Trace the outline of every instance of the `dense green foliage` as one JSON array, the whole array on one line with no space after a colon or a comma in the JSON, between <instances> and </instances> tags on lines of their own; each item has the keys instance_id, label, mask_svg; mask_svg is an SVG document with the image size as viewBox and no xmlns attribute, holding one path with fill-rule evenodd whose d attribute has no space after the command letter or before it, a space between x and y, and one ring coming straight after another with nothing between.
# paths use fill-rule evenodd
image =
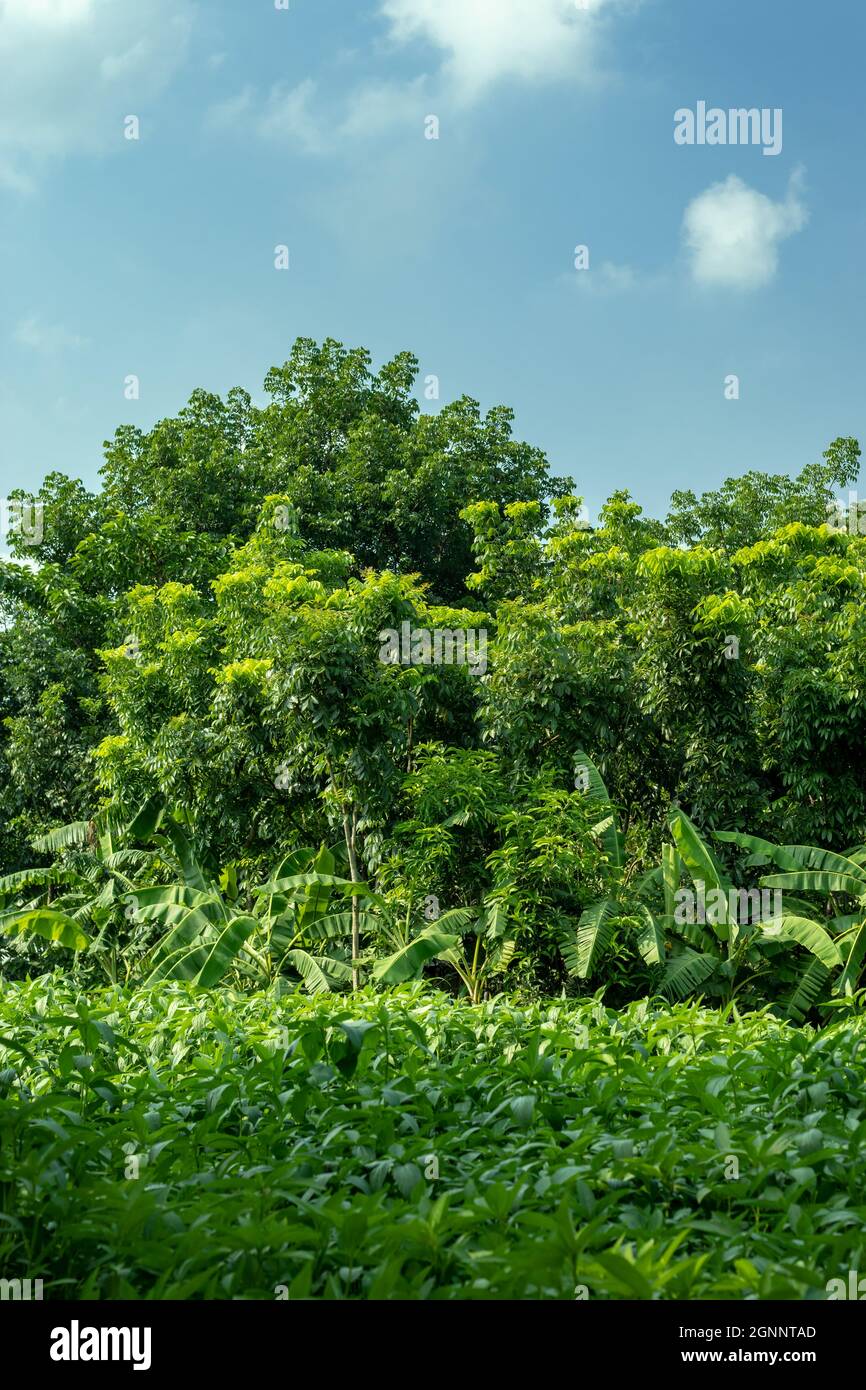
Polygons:
<instances>
[{"instance_id":1,"label":"dense green foliage","mask_svg":"<svg viewBox=\"0 0 866 1390\"><path fill-rule=\"evenodd\" d=\"M262 984L275 972L270 930L286 938L277 969L317 989L409 978L424 969L477 997L512 986L542 994L608 984L612 1001L663 991L772 1004L793 1019L816 1015L838 984L854 995L866 946L860 872L801 883L777 950L765 934L678 929L671 906L678 886L699 886L712 835L734 834L809 853L857 854L866 837L866 773L854 753L866 734L862 665L866 640L866 537L829 523L835 493L857 476L859 445L841 438L795 479L750 473L701 498L679 491L666 521L647 519L626 494L615 492L591 527L570 480L551 477L542 452L512 438L509 410L480 411L468 398L424 416L410 392L417 364L405 353L374 374L365 352L299 340L288 363L268 374L264 409L238 389L223 400L203 392L147 433L124 426L107 446L101 493L52 473L41 490L42 541L13 536L18 561L0 566L0 924L7 929L0 970L18 978L80 952L74 968L82 980L140 981L165 964L166 932L180 978ZM280 902L262 916L262 893L290 856L309 864L322 845L332 878L352 884L341 903ZM404 632L473 634L477 660L431 660L421 646L385 659L384 636ZM728 886L758 888L775 861L716 838L714 875ZM705 846L696 868L670 839L686 824Z\"/></svg>"},{"instance_id":2,"label":"dense green foliage","mask_svg":"<svg viewBox=\"0 0 866 1390\"><path fill-rule=\"evenodd\" d=\"M864 1267L866 1115L862 1098L864 1023L841 1022L820 1035L761 1017L719 1016L692 1006L634 1005L619 1015L599 1003L463 1006L408 985L384 999L365 991L347 1003L331 996L203 994L184 986L83 996L70 987L41 983L8 987L0 1004L0 1267L44 1278L47 1297L220 1298L826 1298L828 1281Z\"/></svg>"},{"instance_id":3,"label":"dense green foliage","mask_svg":"<svg viewBox=\"0 0 866 1390\"><path fill-rule=\"evenodd\" d=\"M265 382L270 404L197 392L180 414L147 432L124 426L107 446L100 493L53 472L39 491L40 526L11 538L16 559L0 564L0 1268L6 1278L42 1278L51 1298L817 1298L864 1263L863 1001L866 996L866 689L866 536L834 496L858 476L859 445L843 437L795 478L749 473L700 498L680 490L661 521L615 491L592 526L570 479L552 478L542 452L511 437L512 413L463 399L428 416L410 394L417 363L405 353L374 374L366 352L303 340Z\"/></svg>"}]
</instances>

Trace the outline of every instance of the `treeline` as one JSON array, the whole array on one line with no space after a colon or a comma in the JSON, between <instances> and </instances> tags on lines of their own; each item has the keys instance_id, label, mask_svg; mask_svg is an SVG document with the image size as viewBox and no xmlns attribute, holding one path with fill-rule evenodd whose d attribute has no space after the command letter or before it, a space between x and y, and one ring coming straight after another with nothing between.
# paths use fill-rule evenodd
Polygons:
<instances>
[{"instance_id":1,"label":"treeline","mask_svg":"<svg viewBox=\"0 0 866 1390\"><path fill-rule=\"evenodd\" d=\"M796 478L750 473L705 496L676 492L665 520L648 519L625 492L615 492L590 526L572 479L552 477L542 451L512 438L512 412L463 399L425 416L411 394L418 363L405 353L374 374L366 352L303 340L265 382L271 403L260 409L239 389L223 399L198 391L179 415L145 432L126 425L107 445L100 493L53 472L40 490L42 541L13 536L18 561L0 566L0 868L7 876L54 864L52 844L67 855L88 853L87 836L49 837L59 824L127 823L148 802L183 823L203 864L229 868L242 885L264 880L284 854L325 843L338 855L335 872L367 882L410 935L449 910L505 902L516 941L520 978L543 989L561 984L561 931L603 892L610 865L581 767L601 776L633 877L656 865L677 809L701 832L741 831L773 842L845 849L866 840L866 777L863 766L866 539L826 524L834 503L859 473L858 442L841 438ZM383 634L430 633L408 660L399 645L383 660ZM455 660L466 642L485 662ZM9 881L6 914L22 903Z\"/></svg>"}]
</instances>

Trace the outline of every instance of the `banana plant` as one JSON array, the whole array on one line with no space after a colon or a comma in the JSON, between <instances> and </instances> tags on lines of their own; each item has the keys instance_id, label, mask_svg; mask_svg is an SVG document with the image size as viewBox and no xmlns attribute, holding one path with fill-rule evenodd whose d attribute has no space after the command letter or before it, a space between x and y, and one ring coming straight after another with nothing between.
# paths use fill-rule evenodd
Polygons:
<instances>
[{"instance_id":1,"label":"banana plant","mask_svg":"<svg viewBox=\"0 0 866 1390\"><path fill-rule=\"evenodd\" d=\"M636 944L646 964L664 965L660 990L678 999L701 991L727 1001L763 975L773 973L793 986L784 1011L793 1018L802 1019L834 967L842 967L846 936L836 941L832 930L851 932L851 959L858 967L866 953L866 931L854 936L852 922L840 917L834 926L814 920L810 906L785 894L785 909L767 920L744 921L741 907L745 891L736 888L687 815L679 807L671 809L669 823L673 844L663 845L661 864L631 884L624 860L623 837L605 783L589 757L581 752L576 759L583 774L584 791L602 818L591 828L605 848L609 869L608 895L583 910L575 938L564 938L560 948L570 975L589 979L611 945L617 928L634 929ZM823 852L801 850L801 859L795 859L796 847L776 847L750 837L718 833L718 837L763 852L789 872L804 866L814 871L832 867L809 857ZM824 882L783 876L761 880L765 889L817 888ZM860 875L860 892L866 895L866 849L861 863L849 863L844 891L852 891L852 874ZM811 958L804 965L794 949L802 946ZM699 910L687 911L686 896ZM683 878L691 879L692 889L683 889ZM844 866L834 864L837 875Z\"/></svg>"},{"instance_id":2,"label":"banana plant","mask_svg":"<svg viewBox=\"0 0 866 1390\"><path fill-rule=\"evenodd\" d=\"M373 978L380 984L395 985L418 977L426 964L435 959L447 963L456 971L472 1004L479 1003L492 978L503 973L512 961L516 948L515 938L509 928L506 908L500 902L489 902L478 908L467 907L448 910L390 956L378 962L373 969Z\"/></svg>"},{"instance_id":3,"label":"banana plant","mask_svg":"<svg viewBox=\"0 0 866 1390\"><path fill-rule=\"evenodd\" d=\"M88 950L97 956L113 983L117 977L116 951L112 960L102 948L106 928L124 892L134 886L130 874L141 871L148 857L145 853L118 847L126 832L119 811L103 811L91 821L74 822L57 827L33 840L33 847L38 853L59 855L55 863L47 867L34 867L0 877L0 932L21 944L39 937L77 952Z\"/></svg>"},{"instance_id":4,"label":"banana plant","mask_svg":"<svg viewBox=\"0 0 866 1390\"><path fill-rule=\"evenodd\" d=\"M866 955L866 847L859 845L842 854L804 845L778 845L761 838L737 832L716 832L716 838L750 851L750 866L762 866L772 863L783 872L763 876L760 881L763 888L784 892L788 905L792 904L791 894L810 893L821 897L823 910L815 908L814 903L797 901L800 936L811 935L820 940L828 939L832 947L820 954L788 1003L789 1012L795 1017L802 1018L825 992L834 969L839 970L831 991L834 996L852 998L857 991ZM838 910L837 895L852 899L858 904L853 913Z\"/></svg>"},{"instance_id":5,"label":"banana plant","mask_svg":"<svg viewBox=\"0 0 866 1390\"><path fill-rule=\"evenodd\" d=\"M580 751L575 756L576 780L598 820L591 828L591 833L597 837L605 853L608 869L608 890L605 896L584 909L578 923L576 936L563 935L560 940L560 950L569 974L582 979L590 978L612 945L616 929L623 927L633 930L636 947L647 965L660 965L664 955L664 932L644 899L658 878L658 870L651 871L634 884L630 883L625 850L625 836L619 824L618 815L599 770L586 753Z\"/></svg>"},{"instance_id":6,"label":"banana plant","mask_svg":"<svg viewBox=\"0 0 866 1390\"><path fill-rule=\"evenodd\" d=\"M296 973L309 993L329 991L352 979L351 962L339 947L323 953L317 946L351 938L352 911L334 910L334 899L356 896L375 899L365 883L353 883L335 874L335 858L329 849L298 851L285 857L270 880L251 894L249 902L239 908L236 872L230 865L214 878L200 861L183 826L171 818L163 818L160 837L173 847L179 881L164 886L136 888L129 898L137 919L161 928L161 936L147 956L145 982L151 985L168 979L189 981L200 988L212 988L232 973L257 985L268 984L287 972Z\"/></svg>"},{"instance_id":7,"label":"banana plant","mask_svg":"<svg viewBox=\"0 0 866 1390\"><path fill-rule=\"evenodd\" d=\"M769 918L759 913L746 921L744 906L754 905L755 892L736 888L685 813L677 807L668 816L674 847L666 846L662 867L665 900L664 925L671 934L670 950L661 986L663 991L679 999L700 991L720 997L726 1002L765 973L794 983L794 991L784 1010L795 1018L823 972L843 963L838 944L825 926L803 915L804 904L787 896ZM791 877L762 880L764 888L777 890L798 886ZM683 890L680 883L685 872L692 879L693 890ZM794 950L802 946L812 958L804 964ZM738 836L718 831L716 839L738 841ZM698 912L689 909L700 903Z\"/></svg>"},{"instance_id":8,"label":"banana plant","mask_svg":"<svg viewBox=\"0 0 866 1390\"><path fill-rule=\"evenodd\" d=\"M384 904L365 882L346 879L336 874L336 856L323 846L319 851L301 850L284 858L272 879L253 893L259 899L255 914L263 923L268 946L268 957L271 973L280 974L287 965L297 971L309 992L318 993L355 980L351 946L354 928L366 933L374 930L378 920L373 909L384 909ZM365 905L354 915L351 907L339 908L338 899L359 900ZM315 954L313 947L324 948L327 944L331 954Z\"/></svg>"}]
</instances>

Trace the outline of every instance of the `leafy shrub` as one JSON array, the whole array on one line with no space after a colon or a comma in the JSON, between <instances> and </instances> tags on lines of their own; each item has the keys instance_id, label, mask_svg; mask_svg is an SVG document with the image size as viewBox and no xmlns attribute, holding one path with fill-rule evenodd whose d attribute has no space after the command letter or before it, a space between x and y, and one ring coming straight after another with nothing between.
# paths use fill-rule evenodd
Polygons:
<instances>
[{"instance_id":1,"label":"leafy shrub","mask_svg":"<svg viewBox=\"0 0 866 1390\"><path fill-rule=\"evenodd\" d=\"M828 1281L864 1266L866 1147L862 1018L845 1018L820 1034L763 1016L718 1015L691 1004L635 1004L617 1015L597 1002L464 1006L415 985L352 997L200 992L171 982L130 994L117 987L85 995L45 979L7 987L0 1001L0 1267L5 1277L42 1277L47 1298L569 1299L676 1298L825 1298Z\"/></svg>"}]
</instances>

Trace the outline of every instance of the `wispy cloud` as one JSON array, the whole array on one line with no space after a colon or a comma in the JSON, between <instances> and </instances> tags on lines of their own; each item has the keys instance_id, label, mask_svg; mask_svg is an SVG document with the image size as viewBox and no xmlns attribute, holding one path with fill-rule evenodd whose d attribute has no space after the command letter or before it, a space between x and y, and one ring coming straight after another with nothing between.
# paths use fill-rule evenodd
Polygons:
<instances>
[{"instance_id":1,"label":"wispy cloud","mask_svg":"<svg viewBox=\"0 0 866 1390\"><path fill-rule=\"evenodd\" d=\"M354 91L338 131L340 138L359 139L376 136L397 124L410 128L413 121L419 133L428 110L427 94L428 84L426 77L422 76L403 83L385 82L365 84Z\"/></svg>"},{"instance_id":2,"label":"wispy cloud","mask_svg":"<svg viewBox=\"0 0 866 1390\"><path fill-rule=\"evenodd\" d=\"M36 185L32 177L0 155L0 188L20 194L31 194L35 191Z\"/></svg>"},{"instance_id":3,"label":"wispy cloud","mask_svg":"<svg viewBox=\"0 0 866 1390\"><path fill-rule=\"evenodd\" d=\"M427 69L404 80L367 81L350 88L337 102L328 102L312 77L290 88L279 83L264 94L248 87L209 109L205 121L210 130L250 129L264 139L279 138L297 151L310 154L335 153L346 140L360 140L423 122L425 115L443 105L477 103L493 84L505 79L536 84L595 74L599 54L602 18L627 5L633 8L643 0L585 0L585 5L571 0L381 0L378 13L386 21L388 42L401 48L421 42L434 50L434 62Z\"/></svg>"},{"instance_id":4,"label":"wispy cloud","mask_svg":"<svg viewBox=\"0 0 866 1390\"><path fill-rule=\"evenodd\" d=\"M134 72L146 69L153 55L152 43L143 37L122 52L107 55L101 62L99 71L102 78L109 83L125 77Z\"/></svg>"},{"instance_id":5,"label":"wispy cloud","mask_svg":"<svg viewBox=\"0 0 866 1390\"><path fill-rule=\"evenodd\" d=\"M290 89L280 85L272 88L255 121L256 130L262 138L269 140L278 139L288 147L294 147L306 153L322 153L327 146L327 129L315 112L313 104L317 89L316 84L312 79L307 79Z\"/></svg>"},{"instance_id":6,"label":"wispy cloud","mask_svg":"<svg viewBox=\"0 0 866 1390\"><path fill-rule=\"evenodd\" d=\"M32 315L19 323L13 333L13 339L17 344L42 354L52 356L68 350L78 349L87 345L88 339L70 331L60 324L44 324L38 315Z\"/></svg>"},{"instance_id":7,"label":"wispy cloud","mask_svg":"<svg viewBox=\"0 0 866 1390\"><path fill-rule=\"evenodd\" d=\"M404 83L394 82L365 83L353 88L337 112L327 106L315 81L308 78L293 87L277 83L264 96L249 85L225 100L210 107L206 115L206 126L214 132L253 132L265 141L278 141L283 149L302 154L317 155L336 152L346 141L360 141L399 127L420 132L428 108L425 102L426 79L421 77Z\"/></svg>"},{"instance_id":8,"label":"wispy cloud","mask_svg":"<svg viewBox=\"0 0 866 1390\"><path fill-rule=\"evenodd\" d=\"M220 132L236 128L243 120L254 112L257 99L256 89L250 83L233 95L211 105L205 114L205 124L209 129Z\"/></svg>"},{"instance_id":9,"label":"wispy cloud","mask_svg":"<svg viewBox=\"0 0 866 1390\"><path fill-rule=\"evenodd\" d=\"M626 292L636 287L639 281L638 275L634 268L626 264L618 264L608 260L601 262L597 268L592 267L586 270L576 271L573 276L579 290L584 293L592 293L613 294Z\"/></svg>"},{"instance_id":10,"label":"wispy cloud","mask_svg":"<svg viewBox=\"0 0 866 1390\"><path fill-rule=\"evenodd\" d=\"M248 85L232 96L211 106L206 114L206 127L212 131L223 133L254 133L264 140L279 141L285 149L297 153L316 154L325 152L329 138L326 124L313 107L318 87L312 79L307 79L293 87L277 84L263 97L253 85Z\"/></svg>"},{"instance_id":11,"label":"wispy cloud","mask_svg":"<svg viewBox=\"0 0 866 1390\"><path fill-rule=\"evenodd\" d=\"M195 13L192 0L138 0L134 3L120 3L116 0L1 0L0 11L0 179L5 187L24 192L31 188L48 160L80 151L104 151L123 138L117 104L122 97L123 113L132 112L163 91L184 60Z\"/></svg>"}]
</instances>

